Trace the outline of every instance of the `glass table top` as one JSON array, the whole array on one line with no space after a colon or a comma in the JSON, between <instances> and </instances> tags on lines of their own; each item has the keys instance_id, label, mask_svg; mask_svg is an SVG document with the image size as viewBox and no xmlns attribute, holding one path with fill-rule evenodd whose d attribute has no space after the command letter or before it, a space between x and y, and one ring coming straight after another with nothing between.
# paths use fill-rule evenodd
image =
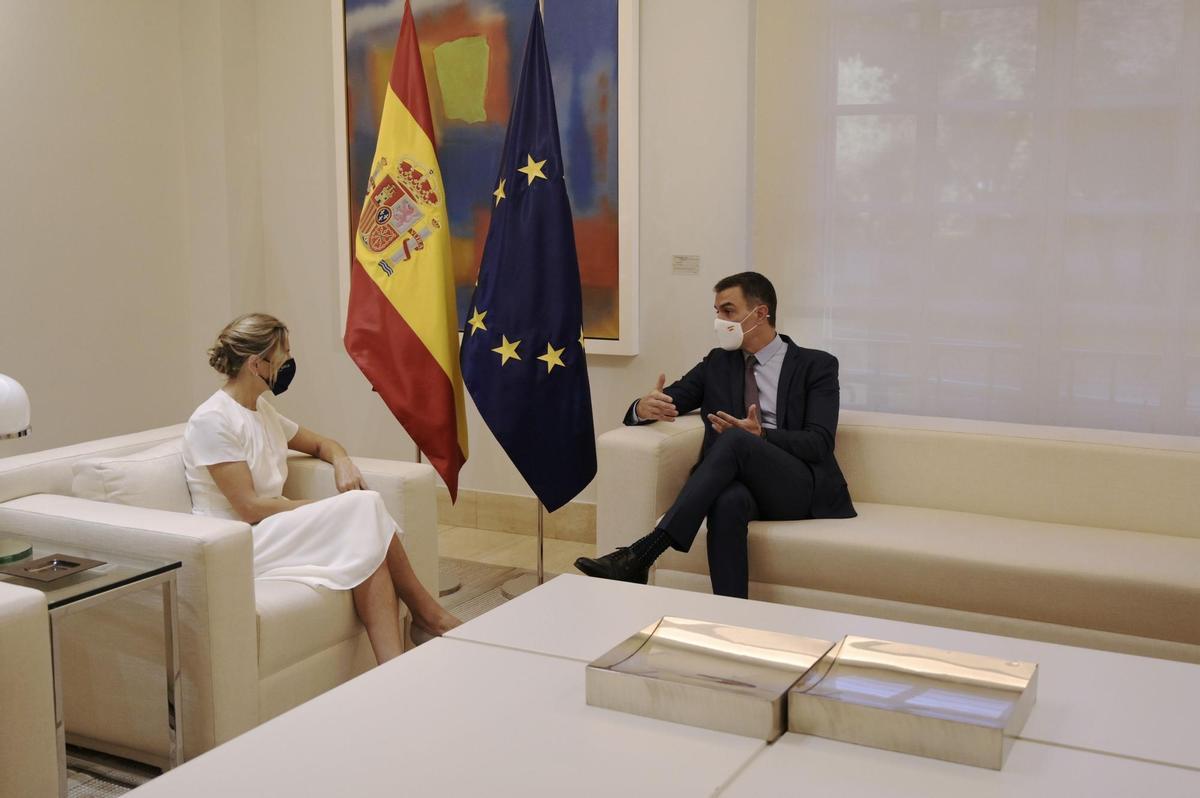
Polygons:
<instances>
[{"instance_id":1,"label":"glass table top","mask_svg":"<svg viewBox=\"0 0 1200 798\"><path fill-rule=\"evenodd\" d=\"M34 549L29 557L0 567L19 566L32 560L57 554L100 561L104 564L45 582L0 571L0 581L41 590L46 596L48 608L52 610L114 588L180 568L181 561L139 557L66 544L45 541L14 535L13 539L28 542Z\"/></svg>"}]
</instances>

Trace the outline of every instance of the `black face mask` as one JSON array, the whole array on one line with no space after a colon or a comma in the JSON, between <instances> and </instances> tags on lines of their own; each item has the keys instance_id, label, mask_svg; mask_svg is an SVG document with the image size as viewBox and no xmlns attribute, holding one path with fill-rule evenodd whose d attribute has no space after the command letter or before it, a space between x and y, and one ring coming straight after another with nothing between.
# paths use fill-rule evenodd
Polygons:
<instances>
[{"instance_id":1,"label":"black face mask","mask_svg":"<svg viewBox=\"0 0 1200 798\"><path fill-rule=\"evenodd\" d=\"M295 375L296 371L296 363L294 358L290 358L282 364L277 372L273 382L267 380L259 375L268 385L274 395L279 395L287 390Z\"/></svg>"}]
</instances>

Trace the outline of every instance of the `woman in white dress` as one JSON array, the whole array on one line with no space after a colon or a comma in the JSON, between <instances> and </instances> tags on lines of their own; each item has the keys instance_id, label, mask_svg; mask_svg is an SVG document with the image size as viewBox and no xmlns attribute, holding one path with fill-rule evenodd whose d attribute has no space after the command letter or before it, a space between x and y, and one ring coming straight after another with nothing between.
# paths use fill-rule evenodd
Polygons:
<instances>
[{"instance_id":1,"label":"woman in white dress","mask_svg":"<svg viewBox=\"0 0 1200 798\"><path fill-rule=\"evenodd\" d=\"M398 601L403 601L412 614L414 626L429 635L439 635L459 625L459 620L444 610L417 580L401 543L402 532L388 513L379 494L366 488L362 475L339 443L298 425L277 412L263 396L268 391L283 393L295 372L286 326L269 314L243 315L226 326L209 352L209 363L228 380L192 414L184 433L183 454L194 513L242 520L253 525L255 579L287 579L325 588L351 590L356 611L365 626L379 664L403 653ZM333 466L338 496L317 501L288 499L283 496L288 448L321 458Z\"/></svg>"}]
</instances>

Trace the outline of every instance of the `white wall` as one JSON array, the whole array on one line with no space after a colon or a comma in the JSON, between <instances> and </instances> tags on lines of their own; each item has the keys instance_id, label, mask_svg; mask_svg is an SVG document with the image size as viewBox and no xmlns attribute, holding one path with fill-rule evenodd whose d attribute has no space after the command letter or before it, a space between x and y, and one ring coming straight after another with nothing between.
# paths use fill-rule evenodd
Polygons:
<instances>
[{"instance_id":1,"label":"white wall","mask_svg":"<svg viewBox=\"0 0 1200 798\"><path fill-rule=\"evenodd\" d=\"M205 352L220 328L236 314L265 306L255 5L241 0L133 0L32 2L0 0L0 169L6 192L0 200L0 304L0 370L20 380L32 396L34 435L0 445L0 456L182 421L221 381L208 366Z\"/></svg>"},{"instance_id":2,"label":"white wall","mask_svg":"<svg viewBox=\"0 0 1200 798\"><path fill-rule=\"evenodd\" d=\"M711 347L711 286L723 275L746 268L750 161L751 4L713 0L647 0L641 4L641 221L641 356L588 358L597 432L616 427L627 404L650 387L660 370L677 377ZM264 241L267 305L292 325L294 350L300 366L295 388L279 400L279 406L305 424L340 438L351 450L367 455L412 459L413 446L342 350L338 318L334 189L329 155L333 146L332 18L325 0L294 3L283 0L259 0L259 19L273 19L269 36L260 24L258 39ZM470 458L462 473L462 487L529 495L529 491L471 406L469 410ZM702 273L680 277L670 273L671 254L699 254ZM580 499L592 500L591 488Z\"/></svg>"},{"instance_id":3,"label":"white wall","mask_svg":"<svg viewBox=\"0 0 1200 798\"><path fill-rule=\"evenodd\" d=\"M185 224L187 271L187 363L191 379L191 406L197 405L220 384L221 379L208 365L205 353L222 327L235 315L265 307L264 276L262 266L262 201L259 176L260 145L259 136L255 5L241 0L180 0L181 16L177 39L182 55L181 95L184 113L183 163L187 189Z\"/></svg>"},{"instance_id":4,"label":"white wall","mask_svg":"<svg viewBox=\"0 0 1200 798\"><path fill-rule=\"evenodd\" d=\"M187 205L183 162L184 116L180 89L179 2L157 0L91 3L52 1L0 0L0 234L0 370L22 381L33 402L33 435L20 441L0 441L0 456L174 422L185 416L192 400L187 372L186 322L190 308L183 222Z\"/></svg>"},{"instance_id":5,"label":"white wall","mask_svg":"<svg viewBox=\"0 0 1200 798\"><path fill-rule=\"evenodd\" d=\"M791 80L791 75L822 75L825 52L808 41L797 43L796 30L823 31L827 24L825 3L798 3L793 0L756 0L755 45L748 57L754 89L753 191L750 201L755 213L748 224L752 245L760 270L772 277L782 304L778 328L801 342L819 340L822 333L824 296L806 296L799 287L813 284L811 272L819 269L822 239L822 209L825 176L818 143L824 131L825 120L814 110L824 107L825 80Z\"/></svg>"}]
</instances>

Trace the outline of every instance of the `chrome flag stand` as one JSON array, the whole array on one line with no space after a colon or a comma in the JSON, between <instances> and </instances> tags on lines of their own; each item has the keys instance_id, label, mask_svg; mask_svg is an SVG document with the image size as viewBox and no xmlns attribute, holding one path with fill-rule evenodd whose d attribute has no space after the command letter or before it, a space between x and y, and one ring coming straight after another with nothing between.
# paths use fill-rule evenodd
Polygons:
<instances>
[{"instance_id":1,"label":"chrome flag stand","mask_svg":"<svg viewBox=\"0 0 1200 798\"><path fill-rule=\"evenodd\" d=\"M449 574L441 565L441 558L439 553L439 598L450 595L461 589L462 585L460 580L452 574ZM422 453L418 445L416 447L416 462L419 463L423 462Z\"/></svg>"},{"instance_id":2,"label":"chrome flag stand","mask_svg":"<svg viewBox=\"0 0 1200 798\"><path fill-rule=\"evenodd\" d=\"M505 582L501 589L502 595L507 599L511 599L523 594L544 583L544 519L545 507L539 499L538 504L537 527L537 569L536 574L526 573Z\"/></svg>"}]
</instances>

